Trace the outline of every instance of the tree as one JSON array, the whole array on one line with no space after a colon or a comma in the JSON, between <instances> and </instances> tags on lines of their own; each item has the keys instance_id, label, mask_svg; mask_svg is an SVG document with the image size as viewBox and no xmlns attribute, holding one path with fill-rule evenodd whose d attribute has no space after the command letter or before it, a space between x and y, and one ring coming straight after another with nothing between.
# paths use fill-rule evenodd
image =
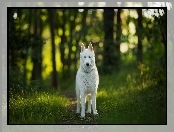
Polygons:
<instances>
[{"instance_id":1,"label":"tree","mask_svg":"<svg viewBox=\"0 0 174 132\"><path fill-rule=\"evenodd\" d=\"M137 9L138 15L138 34L137 32L138 36L138 47L137 56L137 60L138 62L142 62L142 9Z\"/></svg>"},{"instance_id":2,"label":"tree","mask_svg":"<svg viewBox=\"0 0 174 132\"><path fill-rule=\"evenodd\" d=\"M115 69L116 67L116 60L117 62L115 53L116 49L115 51L116 48L113 42L113 35L114 19L114 9L104 9L104 30L105 34L104 39L104 45L103 62L103 71L106 73L111 73L112 69Z\"/></svg>"},{"instance_id":3,"label":"tree","mask_svg":"<svg viewBox=\"0 0 174 132\"><path fill-rule=\"evenodd\" d=\"M72 51L73 42L73 38L74 34L73 36L75 29L76 24L75 21L76 19L78 14L78 10L76 9L72 9L71 11L70 9L70 13L71 17L70 15L71 18L69 22L70 28L70 37L69 35L70 39L69 38L70 41L68 43L68 49L69 53L68 54L68 58L67 63L68 61L67 65L68 63L68 69L67 73L69 76L70 72L70 67L72 63L71 55L73 54Z\"/></svg>"},{"instance_id":4,"label":"tree","mask_svg":"<svg viewBox=\"0 0 174 132\"><path fill-rule=\"evenodd\" d=\"M120 18L121 14L121 9L118 9L117 13L117 17L116 30L116 54L115 52L116 56L116 61L117 59L116 63L118 63L115 65L119 66L120 58L120 50L121 36L121 16ZM118 67L117 68L118 70Z\"/></svg>"},{"instance_id":5,"label":"tree","mask_svg":"<svg viewBox=\"0 0 174 132\"><path fill-rule=\"evenodd\" d=\"M9 30L8 28L9 37L8 41L9 45L9 51L8 49L9 59L8 57L9 61L9 69L14 69L12 68L16 67L17 63L16 65L17 61L17 57L15 51L16 39L15 41L16 35L17 33L15 35L15 31L17 32L16 29L16 22L14 18L13 17L15 11L13 10L15 9L10 9L8 13L10 14L8 14L9 22Z\"/></svg>"},{"instance_id":6,"label":"tree","mask_svg":"<svg viewBox=\"0 0 174 132\"><path fill-rule=\"evenodd\" d=\"M86 37L85 36L87 33L87 29L88 27L86 21L87 16L88 12L88 9L86 9L82 12L82 16L80 24L81 22L82 26L82 27L80 31L78 32L76 32L76 45L74 46L79 47L79 43L82 37ZM79 53L77 49L78 49L77 47L74 54L75 54L74 62L75 64L75 73L78 68L77 65L77 57L78 55L76 54L80 54ZM87 3L89 2L84 2Z\"/></svg>"},{"instance_id":7,"label":"tree","mask_svg":"<svg viewBox=\"0 0 174 132\"><path fill-rule=\"evenodd\" d=\"M65 28L66 18L65 14L66 10L64 9L62 9L62 19L61 28L63 33L62 34L61 39L61 43L59 47L60 51L60 56L62 64L62 74L64 74L65 70L65 45L66 39L65 32Z\"/></svg>"},{"instance_id":8,"label":"tree","mask_svg":"<svg viewBox=\"0 0 174 132\"><path fill-rule=\"evenodd\" d=\"M155 18L155 22L157 22L159 26L157 27L161 30L159 31L162 37L161 40L164 46L164 55L165 65L164 63L165 67L167 63L167 9L165 8L163 9L164 13L162 16L156 17ZM159 9L157 10L160 15L160 10Z\"/></svg>"},{"instance_id":9,"label":"tree","mask_svg":"<svg viewBox=\"0 0 174 132\"><path fill-rule=\"evenodd\" d=\"M32 9L29 9L28 12L29 12L28 17L28 23L27 36L30 36L31 32L30 34L32 22ZM24 58L24 66L23 64L24 68L24 79L27 80L27 67L26 67L28 55L28 48L26 48L25 51L26 54Z\"/></svg>"},{"instance_id":10,"label":"tree","mask_svg":"<svg viewBox=\"0 0 174 132\"><path fill-rule=\"evenodd\" d=\"M32 50L32 57L33 65L32 76L32 80L37 80L37 79L41 80L42 78L41 74L42 72L42 44L43 43L39 44L39 36L41 39L42 35L41 37L42 31L42 24L41 26L42 22L40 21L42 21L40 17L41 10L35 9L33 9L34 19L34 34L37 35L33 38L35 39L34 42L35 44L33 45L35 45Z\"/></svg>"},{"instance_id":11,"label":"tree","mask_svg":"<svg viewBox=\"0 0 174 132\"><path fill-rule=\"evenodd\" d=\"M58 81L56 67L56 63L55 48L55 41L54 43L55 39L55 10L51 9L48 9L48 13L50 25L51 39L52 54L52 65L53 69L52 76L52 86L56 89L57 89L59 85L58 86Z\"/></svg>"}]
</instances>

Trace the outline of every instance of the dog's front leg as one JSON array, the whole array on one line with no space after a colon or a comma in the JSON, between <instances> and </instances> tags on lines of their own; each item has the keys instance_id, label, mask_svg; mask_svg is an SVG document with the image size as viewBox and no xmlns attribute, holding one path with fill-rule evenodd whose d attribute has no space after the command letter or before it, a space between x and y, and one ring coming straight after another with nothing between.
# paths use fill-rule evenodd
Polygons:
<instances>
[{"instance_id":1,"label":"dog's front leg","mask_svg":"<svg viewBox=\"0 0 174 132\"><path fill-rule=\"evenodd\" d=\"M81 118L84 118L85 116L85 109L86 95L85 94L81 94Z\"/></svg>"},{"instance_id":2,"label":"dog's front leg","mask_svg":"<svg viewBox=\"0 0 174 132\"><path fill-rule=\"evenodd\" d=\"M96 115L98 114L96 108L96 93L95 91L92 95L92 106L93 114Z\"/></svg>"},{"instance_id":3,"label":"dog's front leg","mask_svg":"<svg viewBox=\"0 0 174 132\"><path fill-rule=\"evenodd\" d=\"M91 104L92 104L91 100L91 96L92 95L88 94L88 108L86 112L87 113L91 113Z\"/></svg>"},{"instance_id":4,"label":"dog's front leg","mask_svg":"<svg viewBox=\"0 0 174 132\"><path fill-rule=\"evenodd\" d=\"M76 113L80 113L80 95L77 95L77 106Z\"/></svg>"}]
</instances>

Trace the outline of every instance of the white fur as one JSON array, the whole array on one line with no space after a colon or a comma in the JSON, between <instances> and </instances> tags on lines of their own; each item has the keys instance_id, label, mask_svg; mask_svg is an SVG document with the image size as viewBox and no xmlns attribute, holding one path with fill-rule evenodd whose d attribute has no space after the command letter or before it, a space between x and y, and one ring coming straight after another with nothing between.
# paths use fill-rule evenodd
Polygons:
<instances>
[{"instance_id":1,"label":"white fur","mask_svg":"<svg viewBox=\"0 0 174 132\"><path fill-rule=\"evenodd\" d=\"M85 116L85 109L86 97L88 94L88 106L87 113L91 113L91 104L92 106L93 114L98 114L96 108L96 98L97 90L99 82L99 77L97 68L95 64L95 56L92 45L91 43L88 47L88 49L85 49L84 45L82 46L80 56L80 67L77 72L76 77L76 90L77 104L77 108L76 113L80 113L81 111L81 117L84 118Z\"/></svg>"}]
</instances>

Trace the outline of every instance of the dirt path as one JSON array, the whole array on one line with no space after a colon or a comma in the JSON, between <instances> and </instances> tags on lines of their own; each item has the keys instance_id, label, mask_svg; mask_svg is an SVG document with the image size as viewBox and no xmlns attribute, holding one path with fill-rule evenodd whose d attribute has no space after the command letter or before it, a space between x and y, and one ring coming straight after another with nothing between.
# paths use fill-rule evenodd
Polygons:
<instances>
[{"instance_id":1,"label":"dirt path","mask_svg":"<svg viewBox=\"0 0 174 132\"><path fill-rule=\"evenodd\" d=\"M85 119L81 119L79 114L74 113L76 112L76 97L75 93L69 92L64 92L63 95L67 97L68 99L69 97L70 102L71 102L69 106L68 107L68 113L70 113L70 117L67 117L69 118L64 120L66 120L65 123L68 124L97 124L98 117L94 116L92 115L94 114L86 114L86 115Z\"/></svg>"},{"instance_id":2,"label":"dirt path","mask_svg":"<svg viewBox=\"0 0 174 132\"><path fill-rule=\"evenodd\" d=\"M66 92L62 94L65 95L68 99L69 97L70 103L71 101L69 108L68 106L68 110L72 112L73 113L75 113L76 105L76 97L75 93L70 92Z\"/></svg>"}]
</instances>

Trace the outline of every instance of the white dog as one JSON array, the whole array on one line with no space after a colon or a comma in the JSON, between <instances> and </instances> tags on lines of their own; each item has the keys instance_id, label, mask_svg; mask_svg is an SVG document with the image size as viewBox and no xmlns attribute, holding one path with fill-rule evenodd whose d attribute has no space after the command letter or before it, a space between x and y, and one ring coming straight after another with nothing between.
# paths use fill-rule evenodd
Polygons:
<instances>
[{"instance_id":1,"label":"white dog","mask_svg":"<svg viewBox=\"0 0 174 132\"><path fill-rule=\"evenodd\" d=\"M81 118L84 118L85 116L85 109L86 97L88 94L88 106L87 113L91 113L91 104L92 106L93 113L94 115L98 114L96 108L96 98L97 90L99 82L99 77L97 68L95 62L95 55L93 49L91 42L88 47L88 49L85 49L85 47L83 43L81 47L80 60L80 67L77 72L76 79L76 88L77 104L77 108L76 113L80 113L80 107L81 109Z\"/></svg>"}]
</instances>

